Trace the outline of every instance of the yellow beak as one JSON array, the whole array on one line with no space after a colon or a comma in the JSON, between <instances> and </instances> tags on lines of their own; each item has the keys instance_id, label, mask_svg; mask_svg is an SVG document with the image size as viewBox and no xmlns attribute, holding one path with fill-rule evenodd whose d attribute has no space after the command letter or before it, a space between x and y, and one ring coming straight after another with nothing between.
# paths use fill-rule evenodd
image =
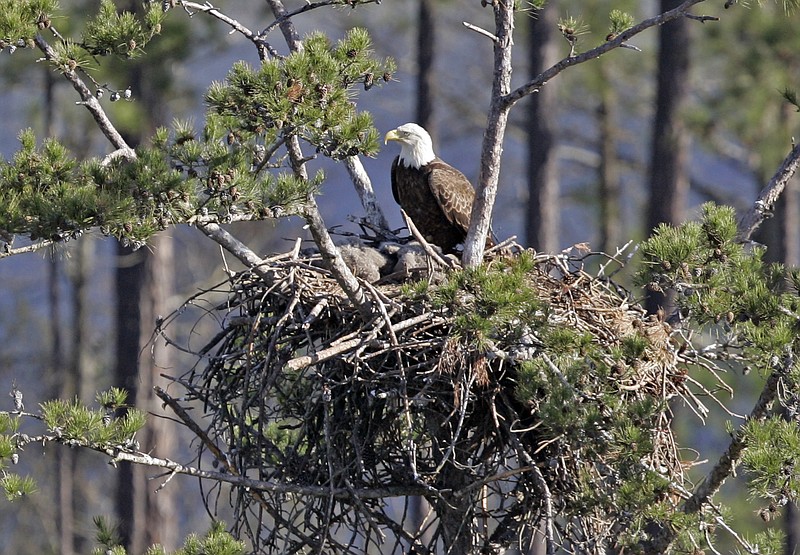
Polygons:
<instances>
[{"instance_id":1,"label":"yellow beak","mask_svg":"<svg viewBox=\"0 0 800 555\"><path fill-rule=\"evenodd\" d=\"M390 140L395 141L401 140L398 134L396 129L392 129L394 130L389 131L385 136L384 144L387 144Z\"/></svg>"}]
</instances>

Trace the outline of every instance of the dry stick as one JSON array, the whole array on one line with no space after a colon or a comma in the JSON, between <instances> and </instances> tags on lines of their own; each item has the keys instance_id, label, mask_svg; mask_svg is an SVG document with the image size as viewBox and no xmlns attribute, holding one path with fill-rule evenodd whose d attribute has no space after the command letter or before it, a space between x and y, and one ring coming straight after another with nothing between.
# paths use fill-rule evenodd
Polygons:
<instances>
[{"instance_id":1,"label":"dry stick","mask_svg":"<svg viewBox=\"0 0 800 555\"><path fill-rule=\"evenodd\" d=\"M288 368L295 371L303 369L315 364L328 360L336 356L350 351L355 349L360 345L372 339L364 338L360 334L352 339L338 343L334 346L316 352L310 355L303 355L290 360L286 363ZM390 330L391 334L400 331L424 321L433 319L433 313L426 313L413 317L398 323L391 326Z\"/></svg>"},{"instance_id":2,"label":"dry stick","mask_svg":"<svg viewBox=\"0 0 800 555\"><path fill-rule=\"evenodd\" d=\"M438 264L443 267L451 268L451 269L455 267L451 261L447 261L439 255L425 239L406 212L401 208L401 214L403 217L407 227L412 235L419 243L428 256Z\"/></svg>"},{"instance_id":3,"label":"dry stick","mask_svg":"<svg viewBox=\"0 0 800 555\"><path fill-rule=\"evenodd\" d=\"M788 182L794 175L800 165L800 144L796 144L785 158L767 185L761 191L752 208L741 217L738 226L740 240L746 241L764 220L771 215L770 213L779 197L783 192Z\"/></svg>"}]
</instances>

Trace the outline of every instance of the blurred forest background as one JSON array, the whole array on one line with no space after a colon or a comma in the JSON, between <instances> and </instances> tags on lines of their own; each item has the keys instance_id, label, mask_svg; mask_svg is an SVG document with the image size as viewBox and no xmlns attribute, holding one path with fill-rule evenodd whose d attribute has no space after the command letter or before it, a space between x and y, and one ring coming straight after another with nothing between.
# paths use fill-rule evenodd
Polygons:
<instances>
[{"instance_id":1,"label":"blurred forest background","mask_svg":"<svg viewBox=\"0 0 800 555\"><path fill-rule=\"evenodd\" d=\"M721 17L719 21L682 20L637 36L632 43L641 50L621 49L562 74L512 113L492 226L500 238L517 235L521 244L552 252L583 242L612 254L629 241L641 241L658 222L679 222L694 216L696 207L708 200L746 209L789 149L800 120L781 92L800 83L800 15L785 13L777 2L759 8L716 1L700 4L695 12ZM190 295L222 279L225 261L218 248L194 229L184 226L165 230L149 247L134 252L98 235L0 262L0 384L6 392L18 385L30 409L48 398L77 396L90 403L96 391L116 384L134 391L133 402L156 413L161 409L148 393L160 373L179 375L187 363L176 350L149 343L157 316L169 313ZM358 106L372 112L380 132L414 120L431 131L438 154L475 181L491 84L490 41L466 28L462 21L492 27L479 0L385 0L378 5L317 9L294 19L302 33L319 29L336 39L354 25L369 28L378 56L392 56L399 66L391 84L361 98ZM14 505L0 504L0 552L17 554L84 553L92 546L92 515L121 516L134 554L156 540L173 548L186 533L209 527L197 481L179 476L157 495L151 493L163 479L148 480L154 471L109 466L101 456L61 448L43 458L30 446L19 464L39 479L39 492ZM107 63L97 81L118 89L132 88L132 100L114 103L109 112L132 143L175 118L202 118L204 90L241 58L256 66L256 50L218 21L201 14L190 17L180 7L169 13L163 33L135 65ZM0 155L8 159L17 148L17 130L31 126L39 136L56 135L79 154L105 151L105 142L86 112L75 105L75 92L53 72L34 63L35 53L1 53ZM673 1L552 0L536 16L518 15L514 67L518 84L570 53L565 34L577 39L578 53L603 42L608 32L608 14L613 8L627 11L639 20L679 4ZM800 202L796 177L774 218L763 228L759 240L769 246L769 258L797 266L800 261ZM328 175L319 203L328 226L350 226L346 216L362 211L344 166L321 162ZM235 234L259 254L286 251L297 236L306 236L301 219L234 224ZM157 448L160 456L189 459L191 447L166 420L156 418L141 441L143 450ZM389 189L389 169L396 152L390 148L364 163L393 228L402 226ZM256 29L274 20L262 1L218 0L217 8ZM709 435L721 426L698 427L692 419L684 432L688 443L725 446L727 438ZM96 9L96 1L63 0L62 9L76 13ZM756 530L764 524L749 508L739 516L745 530ZM760 376L730 376L736 392L760 389L735 386ZM206 339L208 330L191 328L187 321L186 338ZM731 401L733 410L750 406L753 400L740 397ZM745 496L732 481L726 487L731 499ZM117 0L117 6L137 9L136 2Z\"/></svg>"}]
</instances>

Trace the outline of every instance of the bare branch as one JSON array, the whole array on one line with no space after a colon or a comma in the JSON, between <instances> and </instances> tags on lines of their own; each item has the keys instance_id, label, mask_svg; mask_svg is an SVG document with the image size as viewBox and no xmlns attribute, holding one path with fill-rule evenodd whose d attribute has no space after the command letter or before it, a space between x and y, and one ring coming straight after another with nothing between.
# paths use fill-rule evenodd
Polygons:
<instances>
[{"instance_id":1,"label":"bare branch","mask_svg":"<svg viewBox=\"0 0 800 555\"><path fill-rule=\"evenodd\" d=\"M752 208L740 219L738 227L740 238L747 241L763 221L770 216L773 208L778 199L783 192L788 182L794 175L800 165L800 145L794 145L791 151L785 158L767 185L759 194Z\"/></svg>"},{"instance_id":2,"label":"bare branch","mask_svg":"<svg viewBox=\"0 0 800 555\"><path fill-rule=\"evenodd\" d=\"M513 2L498 1L492 3L495 17L496 37L494 41L494 72L492 94L482 146L480 174L476 196L472 211L470 227L461 261L465 267L476 267L482 262L485 242L489 232L491 216L498 186L502 146L510 108L519 100L534 92L565 69L598 57L615 48L624 46L629 39L647 29L687 15L690 7L705 0L687 0L678 7L648 19L624 31L605 43L582 54L565 58L525 84L511 91L511 57L514 13Z\"/></svg>"},{"instance_id":3,"label":"bare branch","mask_svg":"<svg viewBox=\"0 0 800 555\"><path fill-rule=\"evenodd\" d=\"M353 495L348 488L335 488L285 483L279 483L248 478L244 476L221 472L209 471L186 465L168 459L155 457L145 453L133 452L118 448L93 445L89 444L87 448L110 456L112 464L120 461L124 461L155 468L164 468L178 474L182 474L260 491L279 492L321 497L333 497L339 499L350 499ZM423 486L399 486L395 487L377 488L358 491L358 496L363 499L378 499L416 495L423 495L429 490ZM63 443L67 443L52 437L31 438L31 439L54 440Z\"/></svg>"},{"instance_id":4,"label":"bare branch","mask_svg":"<svg viewBox=\"0 0 800 555\"><path fill-rule=\"evenodd\" d=\"M237 20L230 17L221 12L208 1L202 4L189 1L181 1L181 5L185 7L191 18L194 14L188 11L193 9L197 12L206 13L230 26L233 32L238 32L253 43L259 51L259 58L263 60L267 59L268 55L276 56L277 54L264 39L265 33L256 34Z\"/></svg>"},{"instance_id":5,"label":"bare branch","mask_svg":"<svg viewBox=\"0 0 800 555\"><path fill-rule=\"evenodd\" d=\"M389 230L389 225L377 200L369 177L359 157L355 156L345 158L345 165L350 176L365 212L367 221L374 229L385 230Z\"/></svg>"},{"instance_id":6,"label":"bare branch","mask_svg":"<svg viewBox=\"0 0 800 555\"><path fill-rule=\"evenodd\" d=\"M584 53L563 59L543 72L532 80L517 88L503 98L502 102L512 104L534 92L568 67L580 64L599 57L616 48L621 46L631 38L654 26L658 26L675 19L688 16L688 9L694 5L702 2L705 0L687 0L678 7L645 20L634 26L620 33L612 39Z\"/></svg>"}]
</instances>

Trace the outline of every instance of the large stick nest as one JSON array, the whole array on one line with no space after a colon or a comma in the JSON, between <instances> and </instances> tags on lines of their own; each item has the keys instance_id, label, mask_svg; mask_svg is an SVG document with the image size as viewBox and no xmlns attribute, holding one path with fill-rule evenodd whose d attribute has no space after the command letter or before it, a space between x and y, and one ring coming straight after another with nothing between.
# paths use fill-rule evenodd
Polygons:
<instances>
[{"instance_id":1,"label":"large stick nest","mask_svg":"<svg viewBox=\"0 0 800 555\"><path fill-rule=\"evenodd\" d=\"M242 534L249 535L255 549L264 552L386 553L431 552L472 544L474 552L490 553L521 546L535 534L546 534L569 550L591 553L623 544L627 530L637 529L635 500L627 501L625 488L637 484L654 495L646 503L677 503L685 479L670 429L668 401L677 396L694 403L667 324L649 317L610 281L594 278L564 256L525 255L528 261L521 283L535 300L490 329L470 330L468 317L479 311L480 282L465 280L446 303L436 293L452 284L453 273L443 284L404 289L397 285L364 285L376 308L374 319L366 324L315 255L301 256L296 250L270 259L264 279L247 272L230 277L225 300L207 313L220 322L222 329L200 352L202 362L179 380L203 406L207 436L202 450L216 454L212 465L261 482L262 487L233 487L229 498ZM508 273L519 255L492 260L487 275ZM211 491L208 502L214 507L222 497Z\"/></svg>"}]
</instances>

